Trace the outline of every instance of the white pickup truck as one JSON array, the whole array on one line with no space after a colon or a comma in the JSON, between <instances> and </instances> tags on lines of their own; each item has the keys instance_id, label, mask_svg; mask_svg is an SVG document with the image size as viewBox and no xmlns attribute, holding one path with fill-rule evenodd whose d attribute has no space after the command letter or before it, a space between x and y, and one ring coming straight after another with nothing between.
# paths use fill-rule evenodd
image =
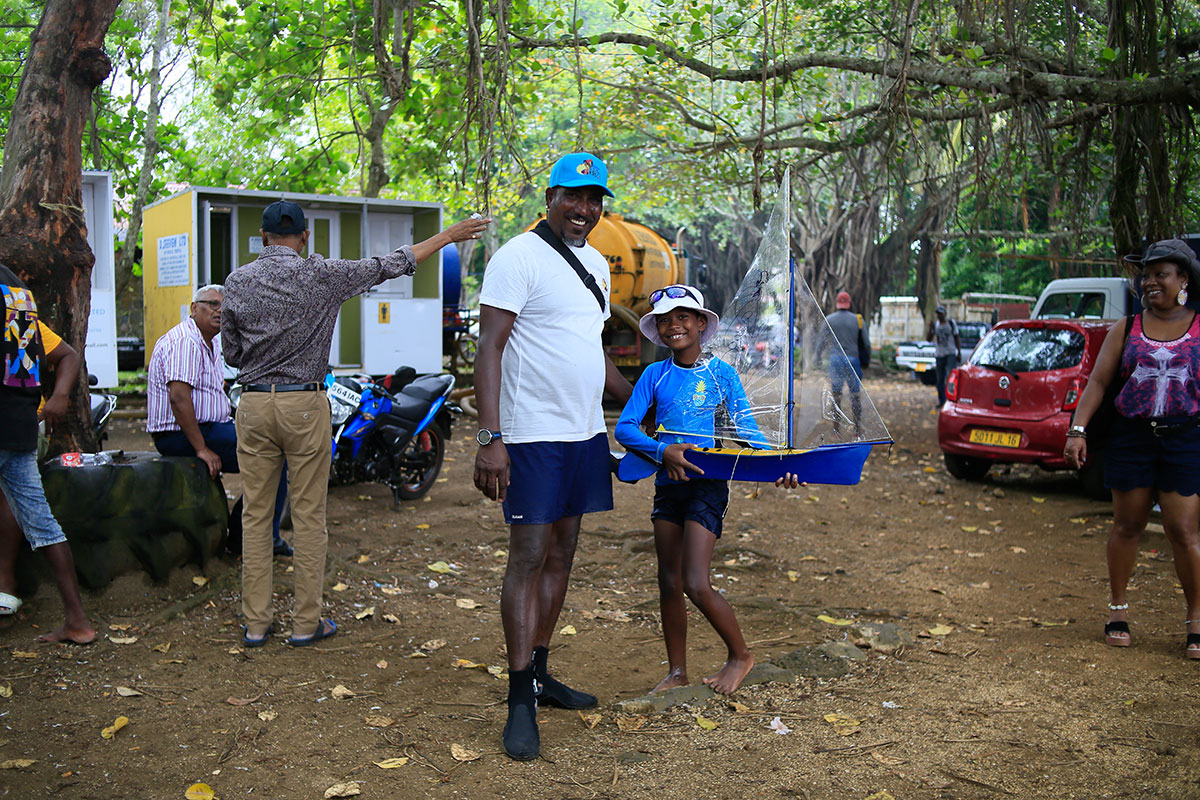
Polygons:
<instances>
[{"instance_id":1,"label":"white pickup truck","mask_svg":"<svg viewBox=\"0 0 1200 800\"><path fill-rule=\"evenodd\" d=\"M932 341L902 342L897 345L895 361L898 367L911 369L915 377L925 385L932 386L936 384L935 365L935 346ZM956 321L959 333L963 364L967 361L979 341L991 326L985 322L969 321Z\"/></svg>"},{"instance_id":2,"label":"white pickup truck","mask_svg":"<svg viewBox=\"0 0 1200 800\"><path fill-rule=\"evenodd\" d=\"M1129 279L1118 277L1091 277L1052 280L1042 292L1031 313L1031 318L1097 320L1119 319L1141 307Z\"/></svg>"}]
</instances>

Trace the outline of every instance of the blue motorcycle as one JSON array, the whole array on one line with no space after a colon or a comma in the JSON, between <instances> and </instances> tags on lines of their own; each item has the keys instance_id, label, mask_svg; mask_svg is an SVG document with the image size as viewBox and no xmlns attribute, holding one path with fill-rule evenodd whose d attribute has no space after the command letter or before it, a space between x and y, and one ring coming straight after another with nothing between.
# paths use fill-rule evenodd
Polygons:
<instances>
[{"instance_id":1,"label":"blue motorcycle","mask_svg":"<svg viewBox=\"0 0 1200 800\"><path fill-rule=\"evenodd\" d=\"M346 376L326 375L325 384L331 408L333 431L333 452L331 483L337 485L369 481L382 483L392 488L395 508L404 500L416 500L425 495L436 481L445 455L445 444L450 435L452 414L462 410L448 400L456 381L451 374L439 374L416 377L411 368L402 368L379 383L366 375Z\"/></svg>"}]
</instances>

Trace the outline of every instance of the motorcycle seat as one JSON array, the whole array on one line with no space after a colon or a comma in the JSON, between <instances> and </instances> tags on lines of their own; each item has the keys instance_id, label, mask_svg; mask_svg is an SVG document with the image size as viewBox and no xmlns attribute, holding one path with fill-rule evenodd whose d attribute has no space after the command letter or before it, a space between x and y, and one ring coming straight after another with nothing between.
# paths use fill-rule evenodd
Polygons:
<instances>
[{"instance_id":1,"label":"motorcycle seat","mask_svg":"<svg viewBox=\"0 0 1200 800\"><path fill-rule=\"evenodd\" d=\"M431 403L446 392L446 388L454 381L450 375L439 374L441 375L429 375L418 378L407 385L399 393L398 397L406 396L418 399L426 404Z\"/></svg>"},{"instance_id":2,"label":"motorcycle seat","mask_svg":"<svg viewBox=\"0 0 1200 800\"><path fill-rule=\"evenodd\" d=\"M402 427L412 428L423 419L428 412L431 405L431 401L411 396L405 393L401 393L393 398L392 408L390 412L377 416L381 425L389 423Z\"/></svg>"}]
</instances>

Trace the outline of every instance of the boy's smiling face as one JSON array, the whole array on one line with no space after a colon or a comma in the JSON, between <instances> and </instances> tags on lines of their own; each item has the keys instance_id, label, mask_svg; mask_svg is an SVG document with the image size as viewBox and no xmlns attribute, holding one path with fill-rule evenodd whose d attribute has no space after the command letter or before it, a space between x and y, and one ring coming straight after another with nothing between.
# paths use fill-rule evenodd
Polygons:
<instances>
[{"instance_id":1,"label":"boy's smiling face","mask_svg":"<svg viewBox=\"0 0 1200 800\"><path fill-rule=\"evenodd\" d=\"M684 363L690 363L700 356L700 338L707 327L708 320L704 315L688 308L676 308L666 313L658 315L656 319L657 332L662 342Z\"/></svg>"}]
</instances>

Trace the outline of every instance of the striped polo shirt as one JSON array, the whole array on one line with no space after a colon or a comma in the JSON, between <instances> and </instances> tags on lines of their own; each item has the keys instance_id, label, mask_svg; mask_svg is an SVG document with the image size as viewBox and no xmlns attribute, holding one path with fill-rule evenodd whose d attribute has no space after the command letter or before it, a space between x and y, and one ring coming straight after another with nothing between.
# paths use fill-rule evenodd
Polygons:
<instances>
[{"instance_id":1,"label":"striped polo shirt","mask_svg":"<svg viewBox=\"0 0 1200 800\"><path fill-rule=\"evenodd\" d=\"M182 381L192 387L192 402L198 423L231 421L229 401L224 391L223 361L219 334L214 338L210 349L194 321L189 317L161 337L155 345L149 364L147 394L147 432L151 433L181 430L170 407L168 383L172 381Z\"/></svg>"}]
</instances>

